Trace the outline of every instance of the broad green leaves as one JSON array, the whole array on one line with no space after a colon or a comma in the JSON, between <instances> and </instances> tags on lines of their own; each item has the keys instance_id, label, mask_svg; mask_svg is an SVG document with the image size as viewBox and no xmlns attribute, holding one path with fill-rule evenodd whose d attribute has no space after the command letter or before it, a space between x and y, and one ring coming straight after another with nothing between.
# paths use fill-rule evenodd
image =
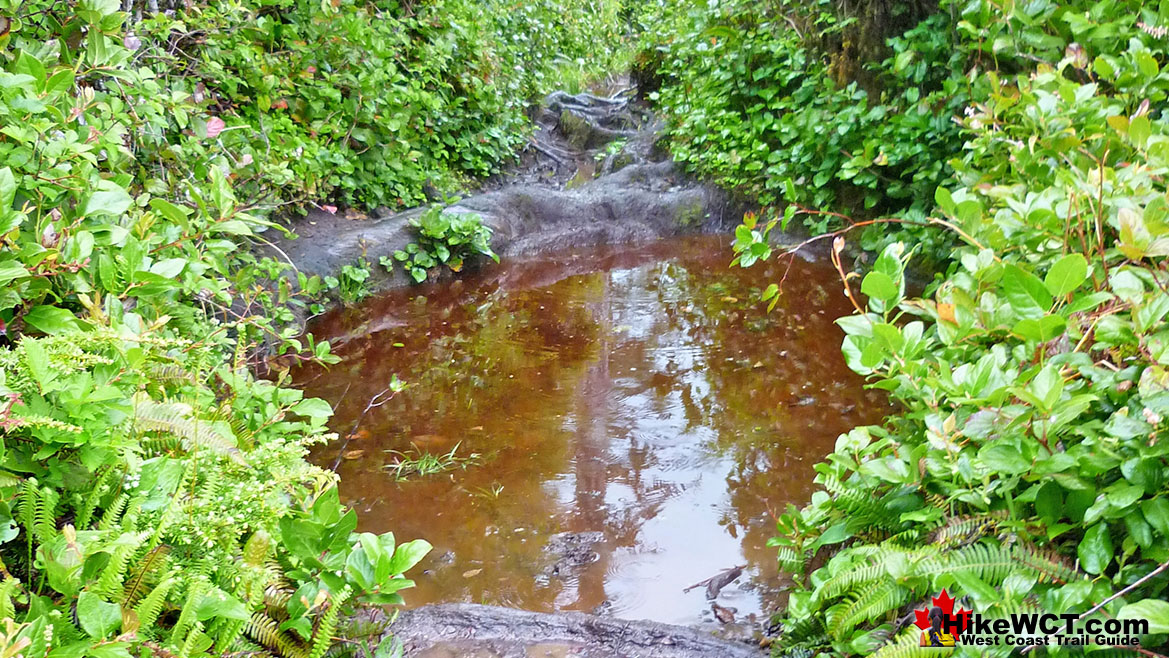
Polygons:
<instances>
[{"instance_id":1,"label":"broad green leaves","mask_svg":"<svg viewBox=\"0 0 1169 658\"><path fill-rule=\"evenodd\" d=\"M1040 319L1052 305L1052 296L1048 289L1039 278L1015 265L1005 265L1002 277L1002 287L1007 301L1017 316L1024 319Z\"/></svg>"},{"instance_id":2,"label":"broad green leaves","mask_svg":"<svg viewBox=\"0 0 1169 658\"><path fill-rule=\"evenodd\" d=\"M1077 551L1081 565L1085 571L1091 574L1101 574L1114 559L1114 550L1107 523L1098 523L1090 528L1084 535L1083 540L1078 544Z\"/></svg>"},{"instance_id":3,"label":"broad green leaves","mask_svg":"<svg viewBox=\"0 0 1169 658\"><path fill-rule=\"evenodd\" d=\"M1164 634L1169 633L1169 601L1158 599L1146 599L1124 605L1116 615L1116 619L1135 619L1148 621L1150 634Z\"/></svg>"},{"instance_id":4,"label":"broad green leaves","mask_svg":"<svg viewBox=\"0 0 1169 658\"><path fill-rule=\"evenodd\" d=\"M368 533L361 533L357 536L358 548L350 552L346 565L346 574L366 592L366 600L375 604L400 603L402 599L397 591L415 586L414 581L401 577L403 573L417 564L432 548L428 542L417 540L395 547L392 532L379 536Z\"/></svg>"},{"instance_id":5,"label":"broad green leaves","mask_svg":"<svg viewBox=\"0 0 1169 658\"><path fill-rule=\"evenodd\" d=\"M467 260L479 256L485 256L499 263L499 258L490 247L492 228L483 224L481 216L476 213L461 211L445 211L442 206L433 205L410 223L417 231L417 240L407 245L405 249L394 252L394 258L401 263L415 283L422 283L428 278L427 270L443 263L454 272L460 272ZM388 270L392 270L392 263L386 258L380 262Z\"/></svg>"},{"instance_id":6,"label":"broad green leaves","mask_svg":"<svg viewBox=\"0 0 1169 658\"><path fill-rule=\"evenodd\" d=\"M935 207L923 211L931 224L954 232L960 242L920 299L906 298L896 276L875 265L860 281L869 308L836 322L846 333L841 350L849 366L902 405L893 423L867 429L871 442L843 436L816 474L826 491L803 510L791 509L780 518L779 557L784 569L801 572L812 558L817 536L842 523L874 533L832 553L791 595L784 650L869 655L868 640L924 591L953 588L979 606L1004 610L1032 603L1052 612L1081 612L1125 590L1104 612L1126 619L1148 618L1154 633L1169 632L1165 579L1145 577L1169 558L1169 470L1165 431L1169 410L1169 284L1163 261L1169 253L1169 190L1161 173L1169 166L1169 126L1155 109L1169 91L1164 45L1134 25L1138 4L1072 3L1068 5L1000 5L977 2L944 5L958 21L951 44L956 68L938 71L954 93L964 88L971 96L964 112L951 114L967 130L952 162L958 175L930 190ZM892 39L890 60L897 71L911 71L923 55ZM916 572L936 556L955 556L969 550L976 558ZM1008 559L994 553L1009 545L1042 547L1052 562L1029 550ZM823 619L828 641L798 631L810 618ZM1070 569L1053 583L1046 568ZM865 614L849 615L862 600Z\"/></svg>"},{"instance_id":7,"label":"broad green leaves","mask_svg":"<svg viewBox=\"0 0 1169 658\"><path fill-rule=\"evenodd\" d=\"M112 635L120 628L122 621L122 614L119 604L102 601L97 595L90 592L82 592L77 600L77 617L82 629L94 639L105 639Z\"/></svg>"},{"instance_id":8,"label":"broad green leaves","mask_svg":"<svg viewBox=\"0 0 1169 658\"><path fill-rule=\"evenodd\" d=\"M84 206L84 215L106 215L119 216L126 212L133 201L126 189L110 181L101 181Z\"/></svg>"},{"instance_id":9,"label":"broad green leaves","mask_svg":"<svg viewBox=\"0 0 1169 658\"><path fill-rule=\"evenodd\" d=\"M862 293L870 297L880 301L885 305L896 301L899 296L899 288L889 276L881 272L875 271L871 271L863 278L861 289Z\"/></svg>"},{"instance_id":10,"label":"broad green leaves","mask_svg":"<svg viewBox=\"0 0 1169 658\"><path fill-rule=\"evenodd\" d=\"M1088 276L1088 266L1087 261L1083 255L1077 253L1065 255L1053 264L1044 279L1044 284L1051 295L1059 297L1070 293L1079 287Z\"/></svg>"},{"instance_id":11,"label":"broad green leaves","mask_svg":"<svg viewBox=\"0 0 1169 658\"><path fill-rule=\"evenodd\" d=\"M73 313L65 309L53 306L40 305L32 308L23 317L24 321L31 327L45 334L58 334L77 329L78 325Z\"/></svg>"}]
</instances>

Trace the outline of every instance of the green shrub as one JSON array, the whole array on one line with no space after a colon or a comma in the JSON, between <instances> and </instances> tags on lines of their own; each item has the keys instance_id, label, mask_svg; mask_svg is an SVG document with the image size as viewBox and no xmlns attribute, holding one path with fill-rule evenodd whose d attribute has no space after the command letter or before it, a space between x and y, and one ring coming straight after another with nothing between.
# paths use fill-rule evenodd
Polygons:
<instances>
[{"instance_id":1,"label":"green shrub","mask_svg":"<svg viewBox=\"0 0 1169 658\"><path fill-rule=\"evenodd\" d=\"M440 206L433 206L411 222L417 233L417 241L409 243L404 250L394 252L394 258L403 264L415 282L420 283L427 279L427 270L441 264L445 265L455 272L461 271L466 261L474 256L486 256L498 263L499 259L490 247L491 229L483 224L481 216L475 213L446 211ZM388 260L382 264L389 269L391 264Z\"/></svg>"},{"instance_id":2,"label":"green shrub","mask_svg":"<svg viewBox=\"0 0 1169 658\"><path fill-rule=\"evenodd\" d=\"M1169 123L1161 112L1169 82L1162 29L1169 15L1134 3L1031 3L1004 8L985 1L953 6L962 56L984 68L971 77L972 103L958 118L966 136L962 157L950 161L956 176L934 192L933 225L944 225L961 241L944 271L920 298L907 295L905 267L918 250L896 242L885 247L858 287L868 302L840 321L847 363L899 402L903 410L882 427L860 427L839 438L834 452L816 469L823 488L805 508L788 507L774 542L784 567L802 576L782 617L781 654L828 650L840 655L911 655L919 632L903 615L943 588L962 593L972 608L992 617L1023 611L1083 614L1106 601L1098 615L1150 618L1152 633L1144 645L1157 647L1169 633L1169 574L1154 571L1169 561L1169 369L1169 285L1164 266L1169 250L1169 193L1162 174L1169 169ZM740 259L767 258L762 228L740 228ZM981 647L980 651L1006 655L1010 647ZM822 566L806 573L814 555Z\"/></svg>"},{"instance_id":3,"label":"green shrub","mask_svg":"<svg viewBox=\"0 0 1169 658\"><path fill-rule=\"evenodd\" d=\"M404 207L425 200L423 189L428 183L454 190L468 177L490 174L528 139L527 106L561 82L561 63L589 56L588 71L600 71L615 58L621 38L613 0L546 0L519 4L495 1L435 0L404 7L397 3L354 0L326 3L297 0L244 0L198 5L173 17L159 15L142 25L154 46L152 52L178 80L205 88L205 104L216 109L227 125L219 140L232 152L251 161L240 173L243 193L265 204L318 202L329 197L347 205ZM191 36L191 25L199 25L198 36ZM187 49L198 58L191 63Z\"/></svg>"},{"instance_id":4,"label":"green shrub","mask_svg":"<svg viewBox=\"0 0 1169 658\"><path fill-rule=\"evenodd\" d=\"M323 400L302 398L300 391L250 377L241 351L225 364L218 351L171 335L161 323L138 332L118 322L103 326L89 320L87 330L38 339L26 338L0 355L0 418L4 449L0 465L0 552L4 567L0 612L20 620L19 633L36 655L132 656L145 650L180 655L259 649L290 658L312 658L332 646L338 615L356 602L380 604L401 602L397 591L413 584L400 575L424 556L430 546L421 540L396 546L392 535L353 534L357 517L338 503L335 474L306 463L307 447L328 439L324 425L332 410Z\"/></svg>"},{"instance_id":5,"label":"green shrub","mask_svg":"<svg viewBox=\"0 0 1169 658\"><path fill-rule=\"evenodd\" d=\"M869 62L845 61L849 55L821 47L825 41L833 41L854 20L837 18L830 2L749 2L736 0L691 13L668 39L659 39L661 90L652 96L669 123L670 146L675 158L695 172L736 189L766 205L784 202L822 208L833 204L841 190L850 190L845 198L859 197L865 207L885 212L928 210L933 188L950 172L946 163L958 141L958 129L950 119L969 101L967 85L962 81L963 56L951 47L949 16L938 13L888 43L886 59ZM807 216L813 232L824 231L829 223L824 216ZM848 68L869 67L859 81L846 75Z\"/></svg>"},{"instance_id":6,"label":"green shrub","mask_svg":"<svg viewBox=\"0 0 1169 658\"><path fill-rule=\"evenodd\" d=\"M281 384L256 379L249 373L267 348L290 357L335 362L327 344L299 334L290 307L310 304L328 286L318 277L284 278L289 266L250 254L249 242L266 242L271 208L330 195L368 204L414 200L428 178L450 179L488 171L522 139L524 102L557 80L543 48L559 48L577 58L598 39L607 4L572 3L594 11L565 13L559 3L530 3L514 15L475 3L429 3L408 11L390 3L239 2L192 4L173 16L160 13L129 26L117 0L0 2L0 266L0 607L5 647L43 655L106 658L259 652L291 658L322 658L354 604L397 604L397 591L413 583L401 576L429 550L424 541L396 545L392 536L355 533L355 514L340 505L333 475L306 462L307 447L325 440L329 406ZM456 227L433 244L489 252L482 230ZM340 272L342 296L360 297L368 265ZM552 40L535 31L563 26Z\"/></svg>"}]
</instances>

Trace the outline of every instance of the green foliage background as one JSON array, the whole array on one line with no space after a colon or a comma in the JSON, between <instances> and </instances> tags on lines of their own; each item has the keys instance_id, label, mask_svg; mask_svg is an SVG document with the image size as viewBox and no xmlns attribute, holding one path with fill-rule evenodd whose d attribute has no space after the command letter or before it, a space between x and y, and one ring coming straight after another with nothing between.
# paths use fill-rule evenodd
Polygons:
<instances>
[{"instance_id":1,"label":"green foliage background","mask_svg":"<svg viewBox=\"0 0 1169 658\"><path fill-rule=\"evenodd\" d=\"M331 282L286 271L289 266L250 255L250 245L269 241L278 209L330 202L365 207L415 204L427 183L442 190L495 170L527 137L527 105L554 86L571 86L618 54L623 31L616 4L604 0L376 2L264 0L199 3L131 2L112 0L0 0L0 620L0 652L58 658L178 657L239 652L288 658L321 658L328 653L392 656L392 640L379 643L384 625L348 622L355 605L395 604L412 582L403 575L429 551L428 543L356 532L356 515L338 501L335 476L306 462L308 446L328 440L329 405L289 387L278 370L262 381L253 374L269 350L288 359L335 361L327 345L298 332L292 309L313 304L329 285L356 299L367 268L354 266ZM491 253L485 228L470 220L435 230L429 254L454 266L473 253Z\"/></svg>"},{"instance_id":2,"label":"green foliage background","mask_svg":"<svg viewBox=\"0 0 1169 658\"><path fill-rule=\"evenodd\" d=\"M1169 126L1165 114L1169 4L1129 2L947 2L925 10L910 3L732 2L685 6L648 39L639 60L668 119L676 155L690 168L762 201L764 212L748 216L735 235L741 266L775 256L771 232L797 218L839 252L851 230L867 227L861 243L879 254L862 278L846 279L857 313L840 319L847 363L903 405L884 426L861 427L843 436L817 473L824 490L780 517L774 545L795 582L773 646L777 655L939 655L938 649L920 649L912 612L944 588L961 593L963 604L993 618L1027 610L1150 621L1145 648L1161 647L1169 635L1169 463L1166 444L1169 408L1169 204L1164 175L1169 169ZM910 293L906 265L924 255L941 270L921 295ZM1012 647L959 647L954 653L1007 655ZM764 301L783 293L775 284L764 292Z\"/></svg>"}]
</instances>

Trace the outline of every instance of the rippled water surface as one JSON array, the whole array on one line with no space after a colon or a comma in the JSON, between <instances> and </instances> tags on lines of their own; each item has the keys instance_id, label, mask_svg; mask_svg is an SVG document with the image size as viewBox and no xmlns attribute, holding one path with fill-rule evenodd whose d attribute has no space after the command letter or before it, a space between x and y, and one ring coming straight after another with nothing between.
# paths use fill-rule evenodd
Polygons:
<instances>
[{"instance_id":1,"label":"rippled water surface","mask_svg":"<svg viewBox=\"0 0 1169 658\"><path fill-rule=\"evenodd\" d=\"M459 281L400 290L319 321L311 330L332 339L343 361L327 370L305 369L294 374L307 392L338 405L332 428L350 440L337 442L316 456L318 463L338 466L342 494L361 511L364 530L394 532L401 539L424 537L436 546L406 597L409 605L455 601L500 604L540 611L579 610L692 625L714 624L703 589L681 590L726 568L746 564L744 576L724 590L718 601L743 616L768 612L777 586L775 552L764 545L774 531L774 514L807 500L814 487L812 466L830 450L838 434L858 424L877 421L889 410L881 394L864 391L861 379L846 368L839 351L842 334L831 321L851 309L828 262L777 263L748 270L727 268L732 257L724 235L673 239L643 248L581 250L530 262L505 263ZM451 452L478 456L478 464L400 483L386 468L404 454ZM601 532L604 540L583 552L584 567L568 568L544 547L552 534L589 531ZM410 385L387 403L361 413L395 373ZM770 314L756 302L760 288L785 276L782 298Z\"/></svg>"}]
</instances>

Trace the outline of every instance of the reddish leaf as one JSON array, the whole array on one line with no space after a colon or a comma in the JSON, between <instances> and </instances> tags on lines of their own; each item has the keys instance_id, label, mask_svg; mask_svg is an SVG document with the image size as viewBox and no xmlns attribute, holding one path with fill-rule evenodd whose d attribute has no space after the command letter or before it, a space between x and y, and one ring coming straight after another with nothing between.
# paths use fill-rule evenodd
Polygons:
<instances>
[{"instance_id":1,"label":"reddish leaf","mask_svg":"<svg viewBox=\"0 0 1169 658\"><path fill-rule=\"evenodd\" d=\"M225 121L217 117L212 117L207 120L206 125L207 137L210 139L215 139L226 127Z\"/></svg>"}]
</instances>

